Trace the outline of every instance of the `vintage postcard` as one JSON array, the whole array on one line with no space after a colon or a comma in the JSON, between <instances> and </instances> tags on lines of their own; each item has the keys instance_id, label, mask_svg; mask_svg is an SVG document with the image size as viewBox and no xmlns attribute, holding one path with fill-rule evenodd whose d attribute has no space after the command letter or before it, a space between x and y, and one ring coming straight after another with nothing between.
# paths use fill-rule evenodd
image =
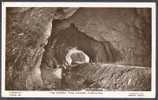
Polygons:
<instances>
[{"instance_id":1,"label":"vintage postcard","mask_svg":"<svg viewBox=\"0 0 158 100\"><path fill-rule=\"evenodd\" d=\"M96 2L49 2L2 2L2 47L1 90L2 97L32 97L51 98L55 97L60 98L64 97L69 98L138 98L154 98L156 89L155 85L156 77L156 28L156 4L144 2L132 3L123 2L121 3L116 2L114 3Z\"/></svg>"}]
</instances>

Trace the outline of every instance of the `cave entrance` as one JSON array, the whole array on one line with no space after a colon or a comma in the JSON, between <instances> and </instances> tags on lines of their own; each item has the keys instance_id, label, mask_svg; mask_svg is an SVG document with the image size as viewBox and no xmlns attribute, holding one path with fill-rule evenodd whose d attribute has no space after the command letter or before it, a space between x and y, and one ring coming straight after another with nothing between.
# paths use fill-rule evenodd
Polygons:
<instances>
[{"instance_id":1,"label":"cave entrance","mask_svg":"<svg viewBox=\"0 0 158 100\"><path fill-rule=\"evenodd\" d=\"M62 65L66 63L67 62L66 59L69 59L65 57L67 56L69 51L73 50L73 48L76 48L76 50L80 51L81 55L85 56L81 59L81 58L73 58L75 59L79 59L84 61L81 62L86 63L90 62L97 63L104 63L115 62L117 57L117 53L116 51L110 43L111 42L105 41L98 41L84 33L78 30L78 28L72 22L68 28L61 30L57 32L56 31L52 31L52 33L48 41L48 43L45 47L44 59L42 60L47 60L44 62L48 64L45 64L52 67L55 65ZM72 58L71 56L71 60L73 60ZM77 62L79 63L78 60ZM75 56L77 57L77 55ZM87 57L87 61L86 59ZM84 58L85 60L83 60Z\"/></svg>"}]
</instances>

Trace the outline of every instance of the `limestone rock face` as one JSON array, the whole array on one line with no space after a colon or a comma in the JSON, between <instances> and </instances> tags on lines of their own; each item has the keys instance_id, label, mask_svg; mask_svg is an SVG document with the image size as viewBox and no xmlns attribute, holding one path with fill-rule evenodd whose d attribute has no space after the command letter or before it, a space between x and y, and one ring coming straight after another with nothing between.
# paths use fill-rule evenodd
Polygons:
<instances>
[{"instance_id":1,"label":"limestone rock face","mask_svg":"<svg viewBox=\"0 0 158 100\"><path fill-rule=\"evenodd\" d=\"M65 76L64 86L65 90L80 90L84 89L89 90L99 90L116 91L149 91L151 88L151 76L150 78L151 73L151 69L147 67L131 66L124 65L108 64L82 64L75 67L72 67L69 71L71 72L67 72Z\"/></svg>"},{"instance_id":2,"label":"limestone rock face","mask_svg":"<svg viewBox=\"0 0 158 100\"><path fill-rule=\"evenodd\" d=\"M39 83L38 87L39 86L43 83L41 83L41 78L38 73L38 77L33 73L38 72L36 66L37 66L39 70L44 50L44 46L48 43L48 38L51 34L52 26L52 22L54 19L61 19L61 16L64 20L65 19L73 15L73 13L78 9L71 9L73 10L67 9L65 10L61 13L60 14L57 8L38 8L20 7L16 7L12 8L7 8L7 18L6 47L6 78L7 76L6 83L6 88L9 89L23 90L29 87L29 89L32 89L37 85L33 86L34 82L38 84ZM62 10L63 9L59 10L62 11ZM39 79L37 80L34 79Z\"/></svg>"},{"instance_id":3,"label":"limestone rock face","mask_svg":"<svg viewBox=\"0 0 158 100\"><path fill-rule=\"evenodd\" d=\"M109 41L114 47L115 48L120 51L123 57L123 59L122 60L117 62L117 64L125 64L142 66L146 66L150 67L151 65L151 14L151 9L132 9L116 8L118 9L112 8L105 8L107 9L102 8L98 9L92 8L80 8L72 17L68 19L63 21L58 25L57 30L60 30L66 27L69 27L69 23L74 23L75 25L80 31L85 33L89 36L99 41Z\"/></svg>"},{"instance_id":4,"label":"limestone rock face","mask_svg":"<svg viewBox=\"0 0 158 100\"><path fill-rule=\"evenodd\" d=\"M23 7L19 8L13 7L15 8L7 8L6 37L6 90L38 90L75 89L79 89L83 88L87 89L96 87L100 88L104 88L108 90L150 90L150 76L151 72L149 67L151 67L151 9L147 9L103 8L95 9L97 8L27 8ZM77 46L88 55L90 59L90 64L85 65L79 64L78 67L72 68L69 73L65 73L65 69L63 71L63 66L65 67L65 57L69 48ZM135 65L142 67L143 68L131 67ZM112 63L113 65L103 65L106 63ZM120 63L124 67L118 67ZM93 71L95 76L93 76ZM94 65L91 63L95 63ZM96 64L101 63L103 64Z\"/></svg>"},{"instance_id":5,"label":"limestone rock face","mask_svg":"<svg viewBox=\"0 0 158 100\"><path fill-rule=\"evenodd\" d=\"M70 25L70 27L69 27L51 35L48 41L48 43L45 47L45 51L43 55L43 58L41 64L42 77L45 83L43 84L47 84L47 81L52 81L56 80L49 75L51 75L53 71L47 71L47 69L54 70L52 69L56 70L57 67L62 65L66 66L66 68L70 67L66 65L71 65L71 61L67 60L67 55L72 48L77 48L77 49L82 51L83 52L87 55L87 59L89 59L86 63L90 61L92 63L110 63L119 60L121 60L117 58L121 58L119 52L114 48L112 46L109 42L105 41L98 41L92 38L93 37L89 37L84 33L80 32L74 25ZM42 74L45 73L47 74ZM46 76L48 77L45 77ZM51 78L48 78L49 77Z\"/></svg>"}]
</instances>

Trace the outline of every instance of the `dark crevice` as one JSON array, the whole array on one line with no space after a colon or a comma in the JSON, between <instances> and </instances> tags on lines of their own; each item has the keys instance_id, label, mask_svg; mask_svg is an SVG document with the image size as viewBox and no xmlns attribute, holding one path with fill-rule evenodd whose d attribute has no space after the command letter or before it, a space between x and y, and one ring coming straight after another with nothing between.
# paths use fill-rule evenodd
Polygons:
<instances>
[{"instance_id":1,"label":"dark crevice","mask_svg":"<svg viewBox=\"0 0 158 100\"><path fill-rule=\"evenodd\" d=\"M56 32L56 26L62 22L60 20L56 20L52 22L52 29L51 36L49 37L47 45L43 48L45 48L45 52L43 53L43 57L41 65L41 72L46 74L42 76L42 77L44 81L46 80L51 81L49 80L48 80L49 74L53 73L53 70L57 69L58 64L59 65L61 66L65 64L65 57L67 53L70 48L77 47L77 49L81 50L86 53L89 57L90 58L90 62L97 63L113 63L117 61L117 60L121 60L121 56L120 52L115 49L110 42L106 41L98 41L89 36L84 33L79 31L75 24L71 23L69 27L58 32ZM47 71L48 67L51 71L52 68L52 71L50 72ZM65 82L61 80L63 82L59 84L63 84ZM52 77L51 80L54 80ZM62 86L63 88L65 87L63 86ZM62 87L57 87L60 88Z\"/></svg>"},{"instance_id":2,"label":"dark crevice","mask_svg":"<svg viewBox=\"0 0 158 100\"><path fill-rule=\"evenodd\" d=\"M121 56L120 52L115 49L110 42L106 41L97 41L94 39L90 37L84 33L79 31L75 25L73 24L72 24L67 28L62 30L57 33L55 32L55 28L53 27L51 36L50 37L48 40L48 44L45 47L44 59L42 60L46 60L47 58L51 58L53 61L52 57L53 59L54 57L58 64L64 64L65 58L64 60L66 53L67 53L69 48L77 47L79 49L85 52L90 58L92 62L100 62L107 63L116 62L117 60L121 60ZM53 24L52 27L61 22L58 20L56 20ZM50 56L51 57L46 57L46 56Z\"/></svg>"}]
</instances>

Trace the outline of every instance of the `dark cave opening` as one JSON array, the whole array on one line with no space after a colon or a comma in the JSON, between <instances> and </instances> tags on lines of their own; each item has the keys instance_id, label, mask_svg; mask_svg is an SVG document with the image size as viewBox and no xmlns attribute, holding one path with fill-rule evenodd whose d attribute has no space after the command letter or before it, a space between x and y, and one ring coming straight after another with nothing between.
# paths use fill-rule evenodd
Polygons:
<instances>
[{"instance_id":1,"label":"dark cave opening","mask_svg":"<svg viewBox=\"0 0 158 100\"><path fill-rule=\"evenodd\" d=\"M53 74L55 73L60 74L56 71L61 68L56 67L65 65L64 66L68 67L66 64L66 58L65 58L70 49L76 48L81 51L83 52L89 57L90 63L114 63L119 60L121 60L121 56L120 52L115 49L110 42L106 41L98 41L89 36L82 32L78 30L78 28L74 25L76 24L71 23L69 27L65 29L58 31L60 32L54 32L56 31L52 29L52 31L51 35L48 40L48 44L45 46L45 50L41 64L42 80L43 78L44 83L52 83L55 81L55 82L57 85L57 87L52 86L51 88L57 89L58 88L64 88L65 84L64 86L58 85L60 84L64 84L62 83L65 78L60 79L57 77L51 77L56 75ZM62 70L61 75L64 73L64 70ZM74 59L78 59L80 58L76 58ZM56 81L57 79L58 81L57 83Z\"/></svg>"},{"instance_id":2,"label":"dark cave opening","mask_svg":"<svg viewBox=\"0 0 158 100\"><path fill-rule=\"evenodd\" d=\"M76 48L83 51L84 52L90 57L90 61L94 63L113 63L117 61L117 60L121 60L121 56L119 52L114 48L110 42L106 41L98 41L94 39L93 38L88 36L84 33L79 31L75 25L73 24L72 24L67 28L65 29L60 31L57 33L52 33L51 37L49 38L48 43L45 47L45 51L43 60L50 59L55 63L60 65L64 64L65 60L65 57L68 52L68 50L72 48ZM52 65L54 64L50 64L50 66ZM50 57L47 57L48 56ZM53 61L54 60L56 61Z\"/></svg>"}]
</instances>

